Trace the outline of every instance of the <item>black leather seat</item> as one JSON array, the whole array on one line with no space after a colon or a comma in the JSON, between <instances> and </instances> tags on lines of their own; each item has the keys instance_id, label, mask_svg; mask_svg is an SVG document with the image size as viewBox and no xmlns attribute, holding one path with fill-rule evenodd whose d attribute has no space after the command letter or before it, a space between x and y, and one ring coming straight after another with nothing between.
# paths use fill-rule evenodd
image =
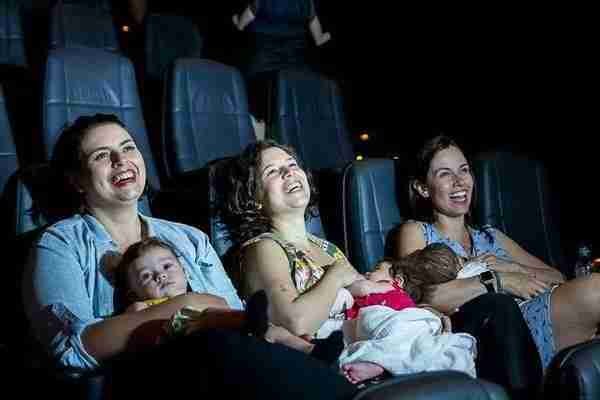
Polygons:
<instances>
[{"instance_id":1,"label":"black leather seat","mask_svg":"<svg viewBox=\"0 0 600 400\"><path fill-rule=\"evenodd\" d=\"M186 195L181 196L178 208L182 211L177 219L209 232L208 164L219 159L237 155L249 144L255 141L248 108L245 87L238 69L212 61L195 58L181 58L174 61L165 85L166 89L161 146L164 169L169 183L177 191Z\"/></svg>"},{"instance_id":2,"label":"black leather seat","mask_svg":"<svg viewBox=\"0 0 600 400\"><path fill-rule=\"evenodd\" d=\"M14 135L15 142L21 161L25 163L30 162L36 158L36 150L30 148L31 133L39 130L39 107L31 107L39 101L39 78L33 73L26 50L24 29L24 17L21 2L14 0L0 1L0 83L3 87L4 93L5 106L9 113Z\"/></svg>"},{"instance_id":3,"label":"black leather seat","mask_svg":"<svg viewBox=\"0 0 600 400\"><path fill-rule=\"evenodd\" d=\"M563 273L568 274L559 228L558 209L555 197L551 196L547 171L541 161L509 151L497 151L478 154L473 161L473 168L476 174L477 196L475 219L482 225L490 224L506 233L529 252L540 258L549 265L559 268Z\"/></svg>"},{"instance_id":4,"label":"black leather seat","mask_svg":"<svg viewBox=\"0 0 600 400\"><path fill-rule=\"evenodd\" d=\"M600 340L596 339L591 341L566 348L560 351L553 359L549 366L545 378L544 389L544 394L547 398L590 400L600 398Z\"/></svg>"},{"instance_id":5,"label":"black leather seat","mask_svg":"<svg viewBox=\"0 0 600 400\"><path fill-rule=\"evenodd\" d=\"M204 40L192 22L187 18L183 16L155 14L149 14L145 20L145 76L147 80L162 82L164 75L168 68L176 59L183 58L200 58L202 55Z\"/></svg>"},{"instance_id":6,"label":"black leather seat","mask_svg":"<svg viewBox=\"0 0 600 400\"><path fill-rule=\"evenodd\" d=\"M50 48L73 48L86 47L102 49L109 51L119 51L119 43L116 28L111 14L100 7L90 7L78 4L67 4L60 1L51 9L50 22Z\"/></svg>"},{"instance_id":7,"label":"black leather seat","mask_svg":"<svg viewBox=\"0 0 600 400\"><path fill-rule=\"evenodd\" d=\"M212 61L193 58L183 58L175 61L167 83L167 92L164 118L165 122L162 137L163 160L168 178L173 179L205 167L209 162L221 158L236 155L250 143L254 142L255 138L248 108L245 88L241 75L235 68Z\"/></svg>"},{"instance_id":8,"label":"black leather seat","mask_svg":"<svg viewBox=\"0 0 600 400\"><path fill-rule=\"evenodd\" d=\"M405 220L405 216L398 205L400 200L407 193L402 192L404 188L397 184L400 179L397 175L396 167L394 161L389 159L369 159L365 161L355 161L345 170L343 182L344 246L347 255L357 270L362 273L370 271L377 261L387 254L387 241L392 230Z\"/></svg>"},{"instance_id":9,"label":"black leather seat","mask_svg":"<svg viewBox=\"0 0 600 400\"><path fill-rule=\"evenodd\" d=\"M342 99L338 85L333 81L310 71L289 69L278 72L275 82L274 100L272 98L267 136L287 145L294 147L307 167L314 171L325 169L342 168L353 160L353 151L347 126Z\"/></svg>"},{"instance_id":10,"label":"black leather seat","mask_svg":"<svg viewBox=\"0 0 600 400\"><path fill-rule=\"evenodd\" d=\"M183 16L155 14L150 14L145 19L145 31L143 49L143 73L140 70L142 95L144 110L149 130L151 143L160 158L161 132L164 88L167 73L175 60L181 58L199 58L202 54L204 41L193 23L187 18Z\"/></svg>"},{"instance_id":11,"label":"black leather seat","mask_svg":"<svg viewBox=\"0 0 600 400\"><path fill-rule=\"evenodd\" d=\"M45 90L43 97L43 146L46 159L50 159L55 144L60 133L65 125L72 122L79 116L100 113L115 114L124 122L144 157L147 171L148 183L152 188L158 190L161 186L154 158L150 149L138 93L134 71L130 61L126 57L97 49L83 48L73 48L71 49L57 49L50 52L46 63Z\"/></svg>"},{"instance_id":12,"label":"black leather seat","mask_svg":"<svg viewBox=\"0 0 600 400\"><path fill-rule=\"evenodd\" d=\"M466 375L455 371L439 371L435 372L403 375L385 381L377 385L369 387L356 395L352 400L399 400L403 399L428 400L460 400L464 399L481 400L499 400L508 399L504 389L493 383L478 379L473 379Z\"/></svg>"},{"instance_id":13,"label":"black leather seat","mask_svg":"<svg viewBox=\"0 0 600 400\"><path fill-rule=\"evenodd\" d=\"M18 168L18 162L16 150L13 138L13 133L9 119L6 110L2 86L0 84L0 196L1 198L5 186L10 176L14 174Z\"/></svg>"},{"instance_id":14,"label":"black leather seat","mask_svg":"<svg viewBox=\"0 0 600 400\"><path fill-rule=\"evenodd\" d=\"M27 63L22 26L20 16L19 2L15 0L9 0L0 2L0 64L25 67Z\"/></svg>"},{"instance_id":15,"label":"black leather seat","mask_svg":"<svg viewBox=\"0 0 600 400\"><path fill-rule=\"evenodd\" d=\"M542 161L507 151L498 151L479 154L474 160L473 165L477 175L478 193L478 206L475 217L484 224L490 224L501 229L528 251L545 261L549 265L558 267L568 276L572 271L565 262L564 249L560 236L557 204L550 188L547 170ZM600 340L592 340L562 350L555 356L547 369L543 391L545 396L563 399L600 399Z\"/></svg>"}]
</instances>

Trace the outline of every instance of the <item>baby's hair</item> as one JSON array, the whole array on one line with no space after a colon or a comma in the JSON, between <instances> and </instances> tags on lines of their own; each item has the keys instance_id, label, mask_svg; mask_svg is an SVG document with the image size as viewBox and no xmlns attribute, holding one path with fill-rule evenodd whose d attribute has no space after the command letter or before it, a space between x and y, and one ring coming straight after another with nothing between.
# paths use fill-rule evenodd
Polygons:
<instances>
[{"instance_id":1,"label":"baby's hair","mask_svg":"<svg viewBox=\"0 0 600 400\"><path fill-rule=\"evenodd\" d=\"M130 266L141 256L150 249L155 248L162 248L167 250L177 257L178 254L170 244L156 237L149 237L133 244L124 253L116 269L115 290L115 295L117 307L114 308L123 311L129 304L128 293L130 289L128 282L128 271Z\"/></svg>"},{"instance_id":2,"label":"baby's hair","mask_svg":"<svg viewBox=\"0 0 600 400\"><path fill-rule=\"evenodd\" d=\"M392 263L392 267L390 271L395 276L401 274L405 280L404 288L416 303L422 302L425 294L425 290L427 286L444 283L456 278L458 271L461 267L460 259L452 249L445 244L441 243L433 243L402 258L395 260L387 260Z\"/></svg>"}]
</instances>

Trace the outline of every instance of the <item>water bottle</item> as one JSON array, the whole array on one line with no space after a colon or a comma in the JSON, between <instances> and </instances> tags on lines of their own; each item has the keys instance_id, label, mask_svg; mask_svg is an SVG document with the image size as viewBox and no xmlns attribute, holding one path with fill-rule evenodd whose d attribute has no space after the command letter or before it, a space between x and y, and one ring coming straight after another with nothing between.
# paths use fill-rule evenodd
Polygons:
<instances>
[{"instance_id":1,"label":"water bottle","mask_svg":"<svg viewBox=\"0 0 600 400\"><path fill-rule=\"evenodd\" d=\"M581 277L590 275L592 268L591 250L589 246L583 244L579 246L577 253L577 258L574 269L575 277Z\"/></svg>"}]
</instances>

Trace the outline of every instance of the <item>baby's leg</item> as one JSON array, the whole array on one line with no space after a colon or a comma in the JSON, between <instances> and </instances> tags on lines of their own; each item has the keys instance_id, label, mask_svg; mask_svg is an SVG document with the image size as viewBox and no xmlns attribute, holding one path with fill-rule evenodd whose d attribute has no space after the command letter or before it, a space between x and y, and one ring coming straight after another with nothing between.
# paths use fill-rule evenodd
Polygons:
<instances>
[{"instance_id":1,"label":"baby's leg","mask_svg":"<svg viewBox=\"0 0 600 400\"><path fill-rule=\"evenodd\" d=\"M373 378L383 373L384 369L379 365L374 363L368 362L353 362L342 365L341 369L343 374L350 382L355 384L363 381L369 379Z\"/></svg>"}]
</instances>

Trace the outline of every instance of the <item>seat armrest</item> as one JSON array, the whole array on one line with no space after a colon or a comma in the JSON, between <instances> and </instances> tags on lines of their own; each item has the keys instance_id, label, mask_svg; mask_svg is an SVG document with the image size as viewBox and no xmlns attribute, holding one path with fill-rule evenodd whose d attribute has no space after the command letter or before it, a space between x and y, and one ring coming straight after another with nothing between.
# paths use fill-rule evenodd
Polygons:
<instances>
[{"instance_id":1,"label":"seat armrest","mask_svg":"<svg viewBox=\"0 0 600 400\"><path fill-rule=\"evenodd\" d=\"M409 374L395 377L361 391L352 400L437 400L456 400L468 398L474 400L478 399L485 400L505 400L509 399L503 388L496 384L480 379L475 379L461 372L445 370L447 371L426 372L415 374Z\"/></svg>"}]
</instances>

